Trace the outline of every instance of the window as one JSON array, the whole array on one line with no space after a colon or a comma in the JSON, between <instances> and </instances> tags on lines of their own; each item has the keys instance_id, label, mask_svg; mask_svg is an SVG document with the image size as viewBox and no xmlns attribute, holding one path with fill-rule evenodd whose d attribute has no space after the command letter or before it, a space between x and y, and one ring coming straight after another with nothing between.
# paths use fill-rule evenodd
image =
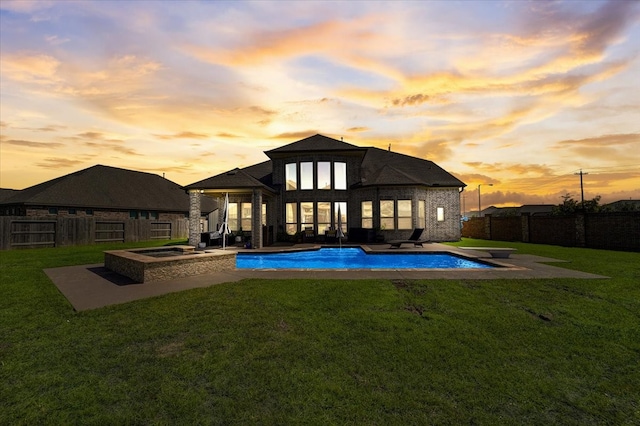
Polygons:
<instances>
[{"instance_id":1,"label":"window","mask_svg":"<svg viewBox=\"0 0 640 426\"><path fill-rule=\"evenodd\" d=\"M238 203L229 203L228 224L229 229L233 231L237 231L238 229Z\"/></svg>"},{"instance_id":2,"label":"window","mask_svg":"<svg viewBox=\"0 0 640 426\"><path fill-rule=\"evenodd\" d=\"M382 230L395 230L394 222L395 210L394 200L380 200L380 226Z\"/></svg>"},{"instance_id":3,"label":"window","mask_svg":"<svg viewBox=\"0 0 640 426\"><path fill-rule=\"evenodd\" d=\"M149 219L149 212L147 211L141 211L139 217L142 219Z\"/></svg>"},{"instance_id":4,"label":"window","mask_svg":"<svg viewBox=\"0 0 640 426\"><path fill-rule=\"evenodd\" d=\"M252 231L252 203L241 203L241 229L244 231Z\"/></svg>"},{"instance_id":5,"label":"window","mask_svg":"<svg viewBox=\"0 0 640 426\"><path fill-rule=\"evenodd\" d=\"M347 188L346 167L346 163L340 162L334 162L334 190L346 190Z\"/></svg>"},{"instance_id":6,"label":"window","mask_svg":"<svg viewBox=\"0 0 640 426\"><path fill-rule=\"evenodd\" d=\"M373 218L372 201L362 201L361 204L361 215L362 219L361 228L373 228Z\"/></svg>"},{"instance_id":7,"label":"window","mask_svg":"<svg viewBox=\"0 0 640 426\"><path fill-rule=\"evenodd\" d=\"M297 208L297 203L287 203L286 208L285 221L286 233L290 235L294 235L298 229L298 224L297 215L298 217Z\"/></svg>"},{"instance_id":8,"label":"window","mask_svg":"<svg viewBox=\"0 0 640 426\"><path fill-rule=\"evenodd\" d=\"M313 229L314 227L314 202L300 202L301 218L301 225L302 229L310 228Z\"/></svg>"},{"instance_id":9,"label":"window","mask_svg":"<svg viewBox=\"0 0 640 426\"><path fill-rule=\"evenodd\" d=\"M318 228L318 232L323 232L328 229L332 226L331 215L331 202L317 202Z\"/></svg>"},{"instance_id":10,"label":"window","mask_svg":"<svg viewBox=\"0 0 640 426\"><path fill-rule=\"evenodd\" d=\"M152 212L150 213L151 217L151 219L158 220L159 218L159 214L156 210L156 212Z\"/></svg>"},{"instance_id":11,"label":"window","mask_svg":"<svg viewBox=\"0 0 640 426\"><path fill-rule=\"evenodd\" d=\"M331 189L331 162L317 162L317 189L327 190Z\"/></svg>"},{"instance_id":12,"label":"window","mask_svg":"<svg viewBox=\"0 0 640 426\"><path fill-rule=\"evenodd\" d=\"M296 163L290 163L285 165L285 180L286 190L297 190L297 167Z\"/></svg>"},{"instance_id":13,"label":"window","mask_svg":"<svg viewBox=\"0 0 640 426\"><path fill-rule=\"evenodd\" d=\"M398 210L398 229L412 229L412 215L411 200L397 200Z\"/></svg>"},{"instance_id":14,"label":"window","mask_svg":"<svg viewBox=\"0 0 640 426\"><path fill-rule=\"evenodd\" d=\"M437 221L440 222L444 221L445 220L444 211L444 207L437 207Z\"/></svg>"},{"instance_id":15,"label":"window","mask_svg":"<svg viewBox=\"0 0 640 426\"><path fill-rule=\"evenodd\" d=\"M54 207L52 207L48 209L48 214L54 215L58 214L58 209Z\"/></svg>"},{"instance_id":16,"label":"window","mask_svg":"<svg viewBox=\"0 0 640 426\"><path fill-rule=\"evenodd\" d=\"M300 190L313 190L313 162L300 162Z\"/></svg>"},{"instance_id":17,"label":"window","mask_svg":"<svg viewBox=\"0 0 640 426\"><path fill-rule=\"evenodd\" d=\"M130 217L130 219L137 219L138 217L138 212L134 210L131 210L129 215Z\"/></svg>"},{"instance_id":18,"label":"window","mask_svg":"<svg viewBox=\"0 0 640 426\"><path fill-rule=\"evenodd\" d=\"M426 218L425 201L423 200L418 200L418 228L424 228L426 224Z\"/></svg>"},{"instance_id":19,"label":"window","mask_svg":"<svg viewBox=\"0 0 640 426\"><path fill-rule=\"evenodd\" d=\"M77 210L74 208L69 208L68 210L68 214L71 215L75 215L77 214Z\"/></svg>"},{"instance_id":20,"label":"window","mask_svg":"<svg viewBox=\"0 0 640 426\"><path fill-rule=\"evenodd\" d=\"M347 202L334 202L334 219L337 229L338 219L338 210L340 210L341 222L342 227L342 231L346 233L347 231Z\"/></svg>"},{"instance_id":21,"label":"window","mask_svg":"<svg viewBox=\"0 0 640 426\"><path fill-rule=\"evenodd\" d=\"M87 209L86 208L85 213L87 216L92 216L94 214L92 209Z\"/></svg>"},{"instance_id":22,"label":"window","mask_svg":"<svg viewBox=\"0 0 640 426\"><path fill-rule=\"evenodd\" d=\"M266 203L263 203L261 207L261 222L262 226L266 226L267 220L267 212Z\"/></svg>"}]
</instances>

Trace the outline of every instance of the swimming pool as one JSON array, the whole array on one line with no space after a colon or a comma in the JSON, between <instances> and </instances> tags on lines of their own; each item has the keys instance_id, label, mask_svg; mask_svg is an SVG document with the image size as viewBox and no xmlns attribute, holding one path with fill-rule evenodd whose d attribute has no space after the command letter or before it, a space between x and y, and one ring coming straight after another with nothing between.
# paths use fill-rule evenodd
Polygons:
<instances>
[{"instance_id":1,"label":"swimming pool","mask_svg":"<svg viewBox=\"0 0 640 426\"><path fill-rule=\"evenodd\" d=\"M236 268L241 269L437 269L455 269L490 268L494 266L449 254L437 253L367 253L359 248L322 248L317 250L271 253L249 253L241 252L236 255Z\"/></svg>"}]
</instances>

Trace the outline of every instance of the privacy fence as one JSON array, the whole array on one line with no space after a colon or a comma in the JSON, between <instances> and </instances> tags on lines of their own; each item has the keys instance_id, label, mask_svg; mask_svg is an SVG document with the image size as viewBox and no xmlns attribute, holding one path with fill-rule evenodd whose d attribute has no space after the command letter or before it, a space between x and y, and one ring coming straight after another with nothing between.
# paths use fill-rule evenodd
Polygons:
<instances>
[{"instance_id":1,"label":"privacy fence","mask_svg":"<svg viewBox=\"0 0 640 426\"><path fill-rule=\"evenodd\" d=\"M0 218L0 250L27 248L75 246L109 242L127 242L146 241L160 239L175 239L188 237L188 219L183 219L155 221L138 219L120 220L104 220L88 217L20 217L6 216Z\"/></svg>"},{"instance_id":2,"label":"privacy fence","mask_svg":"<svg viewBox=\"0 0 640 426\"><path fill-rule=\"evenodd\" d=\"M516 241L574 247L583 247L630 251L640 251L640 212L610 212L608 213L579 213L569 216L533 216L527 215L508 217L493 217L489 215L479 218L473 218L463 223L462 237L506 241Z\"/></svg>"}]
</instances>

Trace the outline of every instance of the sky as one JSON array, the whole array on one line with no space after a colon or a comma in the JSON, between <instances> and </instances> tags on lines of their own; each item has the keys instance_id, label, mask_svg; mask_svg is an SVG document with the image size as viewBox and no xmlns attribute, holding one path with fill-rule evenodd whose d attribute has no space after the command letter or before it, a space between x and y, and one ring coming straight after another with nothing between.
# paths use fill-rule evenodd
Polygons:
<instances>
[{"instance_id":1,"label":"sky","mask_svg":"<svg viewBox=\"0 0 640 426\"><path fill-rule=\"evenodd\" d=\"M480 184L483 207L560 203L564 194L580 199L580 173L582 169L585 200L600 195L603 203L624 199L640 199L640 1L232 1L0 1L0 188L21 189L98 164L159 174L183 186L237 167L246 167L269 159L262 152L318 133L360 146L373 146L431 160L467 184L462 200L467 210L476 209Z\"/></svg>"}]
</instances>

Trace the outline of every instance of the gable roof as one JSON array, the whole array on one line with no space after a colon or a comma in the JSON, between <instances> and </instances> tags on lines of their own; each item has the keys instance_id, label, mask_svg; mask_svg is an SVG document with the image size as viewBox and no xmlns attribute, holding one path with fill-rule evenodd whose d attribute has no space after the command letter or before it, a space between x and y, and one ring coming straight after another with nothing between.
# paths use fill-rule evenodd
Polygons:
<instances>
[{"instance_id":1,"label":"gable roof","mask_svg":"<svg viewBox=\"0 0 640 426\"><path fill-rule=\"evenodd\" d=\"M227 190L253 188L258 188L267 190L273 192L272 188L267 185L271 182L271 161L267 161L256 165L241 169L236 168L194 183L184 187L185 190L207 188L214 189Z\"/></svg>"},{"instance_id":2,"label":"gable roof","mask_svg":"<svg viewBox=\"0 0 640 426\"><path fill-rule=\"evenodd\" d=\"M56 206L90 208L151 210L174 212L189 212L189 197L179 185L163 177L153 174L100 165L96 165L91 167L27 188L4 200L0 204ZM202 211L212 211L217 207L212 200L207 206L203 206Z\"/></svg>"},{"instance_id":3,"label":"gable roof","mask_svg":"<svg viewBox=\"0 0 640 426\"><path fill-rule=\"evenodd\" d=\"M4 200L14 196L21 191L17 190L0 188L0 202L4 201Z\"/></svg>"},{"instance_id":4,"label":"gable roof","mask_svg":"<svg viewBox=\"0 0 640 426\"><path fill-rule=\"evenodd\" d=\"M307 152L358 152L362 154L361 171L361 182L355 184L354 187L362 187L392 185L419 185L433 187L466 187L464 183L431 161L373 147L360 147L318 134L309 137L269 151L264 153L271 158L275 153L277 158L282 154L295 154ZM241 169L237 168L186 186L185 189L234 189L263 188L274 192L272 174L272 160Z\"/></svg>"},{"instance_id":5,"label":"gable roof","mask_svg":"<svg viewBox=\"0 0 640 426\"><path fill-rule=\"evenodd\" d=\"M295 142L265 152L265 154L271 158L271 154L302 152L335 151L362 151L367 149L341 141L319 134L317 134Z\"/></svg>"}]
</instances>

